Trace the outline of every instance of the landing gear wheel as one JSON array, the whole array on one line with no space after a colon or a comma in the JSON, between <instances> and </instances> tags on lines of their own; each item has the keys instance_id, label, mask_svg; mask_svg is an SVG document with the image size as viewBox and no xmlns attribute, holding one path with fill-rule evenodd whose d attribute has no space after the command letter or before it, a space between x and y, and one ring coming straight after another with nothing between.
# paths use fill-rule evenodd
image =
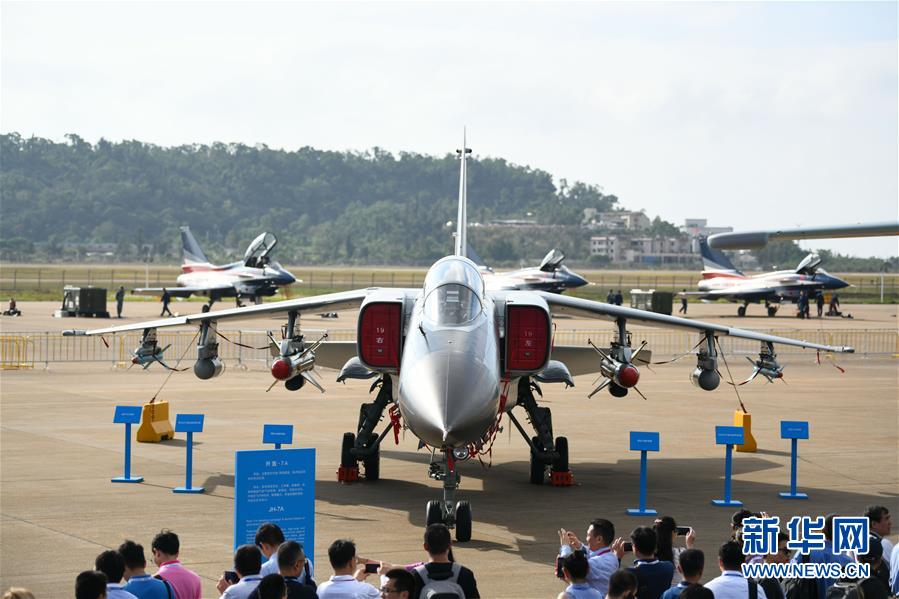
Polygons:
<instances>
[{"instance_id":1,"label":"landing gear wheel","mask_svg":"<svg viewBox=\"0 0 899 599\"><path fill-rule=\"evenodd\" d=\"M544 483L545 469L545 465L542 460L540 460L533 450L530 453L530 484L540 485ZM538 437L534 436L531 440L534 446L542 449Z\"/></svg>"},{"instance_id":2,"label":"landing gear wheel","mask_svg":"<svg viewBox=\"0 0 899 599\"><path fill-rule=\"evenodd\" d=\"M775 306L769 306L767 309L767 315L770 317L775 317L778 310L779 309Z\"/></svg>"},{"instance_id":3,"label":"landing gear wheel","mask_svg":"<svg viewBox=\"0 0 899 599\"><path fill-rule=\"evenodd\" d=\"M357 467L357 461L352 452L355 444L355 434L347 431L343 436L341 451L341 466L345 468L353 468Z\"/></svg>"},{"instance_id":4,"label":"landing gear wheel","mask_svg":"<svg viewBox=\"0 0 899 599\"><path fill-rule=\"evenodd\" d=\"M746 306L739 306L738 309L737 313L739 317L745 317L746 313Z\"/></svg>"},{"instance_id":5,"label":"landing gear wheel","mask_svg":"<svg viewBox=\"0 0 899 599\"><path fill-rule=\"evenodd\" d=\"M559 455L559 457L553 461L552 470L558 472L567 472L569 469L569 460L568 441L566 437L557 437L555 441L555 447L556 451Z\"/></svg>"},{"instance_id":6,"label":"landing gear wheel","mask_svg":"<svg viewBox=\"0 0 899 599\"><path fill-rule=\"evenodd\" d=\"M206 313L210 311L211 307L211 305L209 304L204 304L201 310L203 312L201 313Z\"/></svg>"},{"instance_id":7,"label":"landing gear wheel","mask_svg":"<svg viewBox=\"0 0 899 599\"><path fill-rule=\"evenodd\" d=\"M363 458L363 462L365 473L365 479L368 481L375 481L379 480L380 462L380 456L379 447L375 447L375 453L367 457Z\"/></svg>"},{"instance_id":8,"label":"landing gear wheel","mask_svg":"<svg viewBox=\"0 0 899 599\"><path fill-rule=\"evenodd\" d=\"M432 524L442 523L443 519L440 501L436 500L430 500L426 506L426 526L430 526Z\"/></svg>"},{"instance_id":9,"label":"landing gear wheel","mask_svg":"<svg viewBox=\"0 0 899 599\"><path fill-rule=\"evenodd\" d=\"M471 507L468 501L459 501L456 505L456 514L455 533L457 542L467 542L471 540L472 526L472 514Z\"/></svg>"}]
</instances>

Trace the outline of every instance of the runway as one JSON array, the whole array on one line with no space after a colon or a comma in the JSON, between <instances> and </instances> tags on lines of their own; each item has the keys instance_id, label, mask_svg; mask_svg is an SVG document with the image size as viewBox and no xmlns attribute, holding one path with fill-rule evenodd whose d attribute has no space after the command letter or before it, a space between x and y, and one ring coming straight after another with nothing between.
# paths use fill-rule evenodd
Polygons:
<instances>
[{"instance_id":1,"label":"runway","mask_svg":"<svg viewBox=\"0 0 899 599\"><path fill-rule=\"evenodd\" d=\"M50 370L3 371L0 387L0 537L0 587L26 586L42 597L70 596L76 574L93 566L94 556L130 537L146 546L160 528L171 528L181 536L183 562L203 576L204 596L217 597L214 585L222 571L231 567L234 450L260 448L263 423L293 423L296 446L317 448L316 568L319 581L328 578L327 545L338 537L354 538L363 556L403 564L424 559L421 543L425 502L440 496L439 484L426 478L427 452L418 450L411 433L382 445L381 482L345 485L335 482L341 434L355 426L359 402L368 401L368 381L334 384L334 371L323 371L327 394L307 388L293 394L278 386L266 393L271 377L261 364L244 371L232 368L216 380L199 381L189 372L172 376L159 397L171 402L173 412L206 413L206 430L195 438L194 481L208 489L202 496L174 495L170 489L183 483L184 441L134 445L133 473L146 477L141 485L112 485L108 480L122 472L122 429L111 422L114 404L141 405L158 390L166 375L163 370L127 371L96 364L51 364ZM562 489L528 484L528 447L505 419L488 468L471 461L461 464L461 497L473 503L473 541L455 548L456 559L474 570L483 597L552 597L564 587L552 574L559 526L582 533L592 517L610 518L621 535L650 520L625 516L625 509L637 505L639 454L628 451L628 430L660 431L662 451L649 457L649 505L696 529L698 546L707 552L706 581L715 576L712 557L726 535L732 510L709 505L723 493L724 449L714 444L714 425L729 424L738 405L733 388L724 384L712 394L699 391L686 380L693 363L688 360L643 371L640 387L647 397L613 398L604 392L588 401L591 377L580 377L574 390L544 384L542 405L552 408L556 434L568 436L576 486ZM755 454L735 453L733 495L748 507L787 518L793 515L860 514L868 503L881 503L899 512L899 460L897 456L897 363L892 355L839 357L844 374L809 352L784 358L786 384L753 383L739 388L761 450ZM733 305L691 305L691 315L751 328L840 326L867 329L896 327L896 306L846 306L855 319L801 321L783 316L737 319ZM810 420L811 440L800 442L799 487L811 496L808 502L786 502L776 495L789 485L789 442L779 439L779 420ZM53 305L22 302L23 319L2 319L3 331L102 326L120 321L50 319ZM128 302L128 321L151 317L159 304ZM341 314L329 327L353 328L352 314ZM584 322L559 318L559 328L585 328ZM277 328L277 321L264 319L247 327ZM306 320L320 327L325 320L314 316ZM201 303L182 303L180 307L200 309Z\"/></svg>"}]
</instances>

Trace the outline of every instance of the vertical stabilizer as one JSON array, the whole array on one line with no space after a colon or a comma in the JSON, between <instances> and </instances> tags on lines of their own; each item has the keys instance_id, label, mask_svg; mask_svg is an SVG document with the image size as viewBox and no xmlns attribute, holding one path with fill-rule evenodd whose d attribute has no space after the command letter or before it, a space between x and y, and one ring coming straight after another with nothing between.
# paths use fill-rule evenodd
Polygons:
<instances>
[{"instance_id":1,"label":"vertical stabilizer","mask_svg":"<svg viewBox=\"0 0 899 599\"><path fill-rule=\"evenodd\" d=\"M183 255L183 264L207 264L208 260L196 240L193 236L188 226L180 227L182 241Z\"/></svg>"},{"instance_id":2,"label":"vertical stabilizer","mask_svg":"<svg viewBox=\"0 0 899 599\"><path fill-rule=\"evenodd\" d=\"M703 269L706 271L722 271L742 275L743 273L736 268L724 254L719 250L713 249L709 246L705 237L700 237L699 240L700 251L703 263Z\"/></svg>"},{"instance_id":3,"label":"vertical stabilizer","mask_svg":"<svg viewBox=\"0 0 899 599\"><path fill-rule=\"evenodd\" d=\"M466 257L467 253L467 172L466 167L468 154L471 154L471 149L467 148L465 130L463 130L463 142L462 149L456 152L460 155L460 179L457 221L457 226L455 238L455 244L454 255Z\"/></svg>"}]
</instances>

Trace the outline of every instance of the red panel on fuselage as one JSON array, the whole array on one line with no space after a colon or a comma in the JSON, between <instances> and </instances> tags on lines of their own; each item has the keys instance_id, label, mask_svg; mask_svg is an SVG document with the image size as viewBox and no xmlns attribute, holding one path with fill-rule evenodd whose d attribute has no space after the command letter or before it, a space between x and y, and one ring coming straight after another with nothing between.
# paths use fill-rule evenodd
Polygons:
<instances>
[{"instance_id":1,"label":"red panel on fuselage","mask_svg":"<svg viewBox=\"0 0 899 599\"><path fill-rule=\"evenodd\" d=\"M400 363L401 334L402 318L402 302L373 302L364 306L360 314L358 343L359 355L362 362L369 366L376 368L398 368Z\"/></svg>"},{"instance_id":2,"label":"red panel on fuselage","mask_svg":"<svg viewBox=\"0 0 899 599\"><path fill-rule=\"evenodd\" d=\"M547 313L538 307L534 306L508 306L506 322L506 368L507 372L524 371L535 371L541 369L548 360L550 335L550 325Z\"/></svg>"}]
</instances>

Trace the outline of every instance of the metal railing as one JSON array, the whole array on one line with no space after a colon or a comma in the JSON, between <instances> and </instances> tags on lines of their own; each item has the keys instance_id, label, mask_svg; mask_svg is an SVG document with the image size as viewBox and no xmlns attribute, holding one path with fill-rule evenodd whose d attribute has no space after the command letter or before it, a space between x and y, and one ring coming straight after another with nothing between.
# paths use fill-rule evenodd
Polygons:
<instances>
[{"instance_id":1,"label":"metal railing","mask_svg":"<svg viewBox=\"0 0 899 599\"><path fill-rule=\"evenodd\" d=\"M33 368L35 364L48 366L52 363L81 362L106 362L119 367L130 367L132 351L140 345L140 331L105 337L64 336L57 331L0 335L0 369ZM779 329L765 332L775 335L795 338L818 344L853 346L857 354L869 356L899 354L899 332L895 329L857 329L811 330ZM267 364L270 360L268 332L259 330L220 331L219 356L229 365ZM631 338L635 347L645 340L655 359L680 355L690 351L701 338L697 333L677 330L635 330ZM174 367L183 355L182 367L195 361L194 348L197 334L193 331L161 331L157 333L160 347L169 346L164 355L167 364ZM599 346L607 346L614 336L610 329L597 330L565 330L555 333L554 345L586 346L589 339ZM759 342L723 336L719 339L724 355L755 355L759 348ZM307 329L303 332L310 341L327 332L331 341L355 341L355 329ZM778 345L777 350L780 355L809 352L797 347Z\"/></svg>"}]
</instances>

